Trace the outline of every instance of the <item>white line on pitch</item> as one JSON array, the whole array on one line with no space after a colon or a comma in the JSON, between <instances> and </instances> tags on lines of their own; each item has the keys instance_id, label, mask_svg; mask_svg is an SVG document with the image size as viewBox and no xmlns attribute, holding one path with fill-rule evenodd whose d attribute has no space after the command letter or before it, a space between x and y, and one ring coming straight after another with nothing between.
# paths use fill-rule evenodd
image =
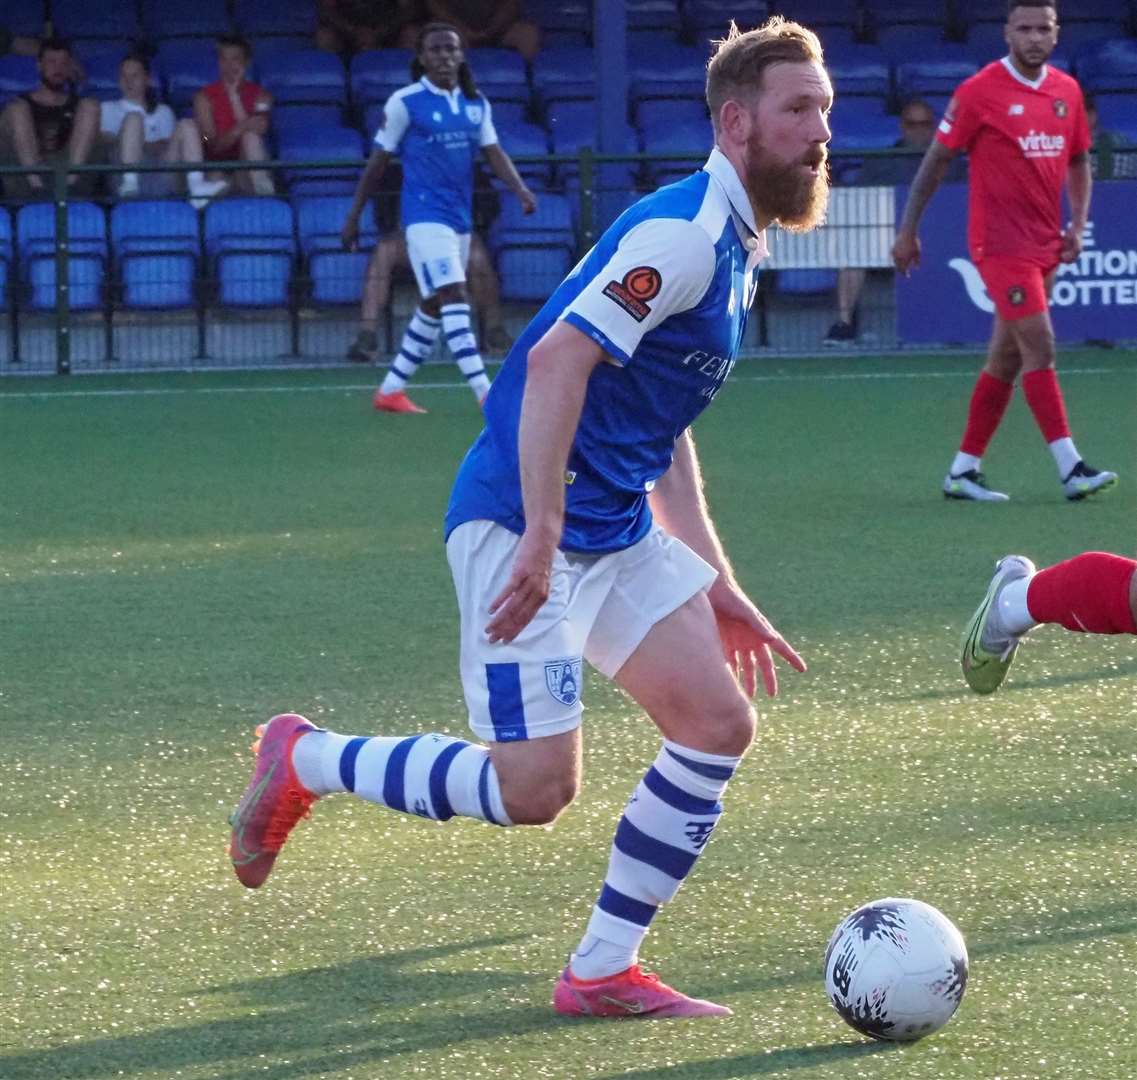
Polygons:
<instances>
[{"instance_id":1,"label":"white line on pitch","mask_svg":"<svg viewBox=\"0 0 1137 1080\"><path fill-rule=\"evenodd\" d=\"M6 392L0 387L0 401L11 400L86 397L135 397L210 394L321 393L368 391L375 389L376 383L341 384L211 387L132 388L46 391L26 391ZM807 381L868 381L879 380L975 378L974 370L954 371L860 372L817 374L804 373L787 373L763 375L739 375L731 377L728 382L757 383ZM1061 377L1080 375L1132 374L1124 368L1061 368ZM415 383L413 391L468 389L468 384L464 382Z\"/></svg>"}]
</instances>

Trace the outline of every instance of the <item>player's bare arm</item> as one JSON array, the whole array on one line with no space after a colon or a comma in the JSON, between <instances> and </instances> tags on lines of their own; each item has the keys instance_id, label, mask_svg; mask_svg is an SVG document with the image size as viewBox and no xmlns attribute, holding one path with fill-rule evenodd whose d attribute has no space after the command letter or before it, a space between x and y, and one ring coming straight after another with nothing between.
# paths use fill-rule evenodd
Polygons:
<instances>
[{"instance_id":1,"label":"player's bare arm","mask_svg":"<svg viewBox=\"0 0 1137 1080\"><path fill-rule=\"evenodd\" d=\"M510 187L520 201L524 214L530 214L535 211L538 200L519 175L511 159L498 144L491 144L483 148L486 159L495 175Z\"/></svg>"},{"instance_id":2,"label":"player's bare arm","mask_svg":"<svg viewBox=\"0 0 1137 1080\"><path fill-rule=\"evenodd\" d=\"M1093 182L1091 164L1088 153L1082 153L1072 157L1068 166L1067 179L1067 192L1071 208L1071 222L1063 235L1060 257L1062 262L1069 263L1077 259L1082 249L1082 238L1088 219Z\"/></svg>"},{"instance_id":3,"label":"player's bare arm","mask_svg":"<svg viewBox=\"0 0 1137 1080\"><path fill-rule=\"evenodd\" d=\"M919 222L928 203L938 188L955 156L955 152L937 141L933 141L926 152L910 189L903 217L892 250L893 259L897 270L905 274L920 264L920 245L918 237Z\"/></svg>"},{"instance_id":4,"label":"player's bare arm","mask_svg":"<svg viewBox=\"0 0 1137 1080\"><path fill-rule=\"evenodd\" d=\"M491 619L485 630L491 642L511 642L534 616L548 597L552 562L563 531L565 506L565 469L583 407L588 381L594 368L606 355L597 343L569 324L559 320L529 352L518 439L519 468L526 529L518 548L509 582L490 605Z\"/></svg>"},{"instance_id":5,"label":"player's bare arm","mask_svg":"<svg viewBox=\"0 0 1137 1080\"><path fill-rule=\"evenodd\" d=\"M377 146L371 153L366 166L357 184L352 204L341 232L341 242L345 250L354 250L358 241L359 220L366 202L372 197L391 157L391 153Z\"/></svg>"},{"instance_id":6,"label":"player's bare arm","mask_svg":"<svg viewBox=\"0 0 1137 1080\"><path fill-rule=\"evenodd\" d=\"M775 652L799 672L806 669L804 661L747 596L737 582L706 504L698 460L693 438L688 430L677 440L672 466L658 481L649 498L653 516L659 525L688 546L718 571L718 577L707 593L715 614L726 660L750 697L755 695L760 671L767 696L777 694L777 676L771 653Z\"/></svg>"}]
</instances>

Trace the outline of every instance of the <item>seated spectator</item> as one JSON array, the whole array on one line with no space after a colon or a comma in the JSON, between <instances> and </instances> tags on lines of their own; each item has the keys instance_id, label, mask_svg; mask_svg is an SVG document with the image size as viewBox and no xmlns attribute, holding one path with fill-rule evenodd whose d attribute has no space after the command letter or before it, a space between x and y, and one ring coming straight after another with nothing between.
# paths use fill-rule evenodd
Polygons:
<instances>
[{"instance_id":1,"label":"seated spectator","mask_svg":"<svg viewBox=\"0 0 1137 1080\"><path fill-rule=\"evenodd\" d=\"M206 162L265 161L269 159L265 138L269 128L272 97L266 90L245 78L251 59L251 47L243 37L226 35L217 39L219 79L198 91L193 100L193 113L202 138ZM275 189L272 178L266 170L257 170L227 174L237 188L260 195L272 195Z\"/></svg>"},{"instance_id":2,"label":"seated spectator","mask_svg":"<svg viewBox=\"0 0 1137 1080\"><path fill-rule=\"evenodd\" d=\"M182 161L201 164L202 160L201 135L195 120L188 118L177 121L170 107L158 101L156 92L150 84L149 62L143 57L131 53L120 62L119 73L120 99L101 103L100 132L104 140L113 146L113 158L125 165ZM121 174L118 192L123 198L137 195L156 196L170 195L183 186L179 173L126 171ZM195 208L203 208L209 200L225 191L230 184L224 179L209 181L199 168L186 174L185 184Z\"/></svg>"},{"instance_id":3,"label":"seated spectator","mask_svg":"<svg viewBox=\"0 0 1137 1080\"><path fill-rule=\"evenodd\" d=\"M1108 151L1111 159L1109 173L1111 179L1137 178L1137 148L1122 134L1100 128L1099 113L1093 97L1087 93L1084 97L1084 104L1093 145L1090 152L1093 174L1096 178L1099 174L1099 158Z\"/></svg>"},{"instance_id":4,"label":"seated spectator","mask_svg":"<svg viewBox=\"0 0 1137 1080\"><path fill-rule=\"evenodd\" d=\"M823 340L825 346L851 345L856 341L857 333L855 325L857 305L866 280L867 270L860 268L843 268L838 271L837 290L838 317ZM934 110L921 98L910 98L904 102L900 114L900 137L893 146L911 151L925 151L934 137L936 118ZM910 183L918 170L922 159L917 153L866 158L858 177L859 185L889 186ZM966 160L961 155L953 160L945 176L945 182L963 182L966 178Z\"/></svg>"},{"instance_id":5,"label":"seated spectator","mask_svg":"<svg viewBox=\"0 0 1137 1080\"><path fill-rule=\"evenodd\" d=\"M40 80L36 88L11 100L0 115L0 162L28 167L84 164L95 147L99 120L98 102L91 98L80 98L73 85L74 63L69 44L64 40L51 38L39 43L37 64ZM6 177L9 194L18 199L43 197L50 194L48 178L40 173ZM95 175L70 174L67 181L69 189L76 194L89 194L95 186Z\"/></svg>"},{"instance_id":6,"label":"seated spectator","mask_svg":"<svg viewBox=\"0 0 1137 1080\"><path fill-rule=\"evenodd\" d=\"M17 35L6 25L0 24L0 55L11 54L15 55L36 56L38 52L39 41L35 38Z\"/></svg>"},{"instance_id":7,"label":"seated spectator","mask_svg":"<svg viewBox=\"0 0 1137 1080\"><path fill-rule=\"evenodd\" d=\"M319 22L316 34L316 47L332 52L349 55L366 50L392 47L415 49L418 32L426 18L421 0L319 0Z\"/></svg>"},{"instance_id":8,"label":"seated spectator","mask_svg":"<svg viewBox=\"0 0 1137 1080\"><path fill-rule=\"evenodd\" d=\"M430 21L447 23L456 27L468 48L501 47L514 49L530 63L537 55L541 48L540 30L537 24L522 18L521 0L424 0Z\"/></svg>"}]
</instances>

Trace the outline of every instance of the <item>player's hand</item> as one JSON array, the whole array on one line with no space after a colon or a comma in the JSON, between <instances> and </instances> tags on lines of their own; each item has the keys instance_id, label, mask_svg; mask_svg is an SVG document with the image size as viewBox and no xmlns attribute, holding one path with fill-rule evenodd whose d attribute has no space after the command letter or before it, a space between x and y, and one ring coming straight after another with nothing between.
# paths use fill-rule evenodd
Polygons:
<instances>
[{"instance_id":1,"label":"player's hand","mask_svg":"<svg viewBox=\"0 0 1137 1080\"><path fill-rule=\"evenodd\" d=\"M341 245L345 251L353 252L357 249L359 233L359 224L357 219L350 217L346 220L341 232Z\"/></svg>"},{"instance_id":2,"label":"player's hand","mask_svg":"<svg viewBox=\"0 0 1137 1080\"><path fill-rule=\"evenodd\" d=\"M897 233L891 253L894 261L895 268L907 277L911 271L919 266L921 253L921 247L919 239L914 233L902 230Z\"/></svg>"},{"instance_id":3,"label":"player's hand","mask_svg":"<svg viewBox=\"0 0 1137 1080\"><path fill-rule=\"evenodd\" d=\"M484 629L490 643L511 642L532 619L549 596L551 584L551 569L556 548L554 543L528 530L523 535L516 552L510 577L505 586L489 605L490 621Z\"/></svg>"},{"instance_id":4,"label":"player's hand","mask_svg":"<svg viewBox=\"0 0 1137 1080\"><path fill-rule=\"evenodd\" d=\"M537 207L537 198L531 190L524 186L517 192L523 214L528 215L534 213Z\"/></svg>"},{"instance_id":5,"label":"player's hand","mask_svg":"<svg viewBox=\"0 0 1137 1080\"><path fill-rule=\"evenodd\" d=\"M726 662L739 680L749 697L757 693L757 678L760 671L767 696L772 697L777 694L778 682L772 654L778 654L797 671L804 672L807 666L800 656L741 590L738 586L720 577L707 593L715 614Z\"/></svg>"},{"instance_id":6,"label":"player's hand","mask_svg":"<svg viewBox=\"0 0 1137 1080\"><path fill-rule=\"evenodd\" d=\"M1071 263L1077 260L1082 251L1083 243L1081 231L1071 226L1063 233L1060 254L1060 261L1064 263Z\"/></svg>"}]
</instances>

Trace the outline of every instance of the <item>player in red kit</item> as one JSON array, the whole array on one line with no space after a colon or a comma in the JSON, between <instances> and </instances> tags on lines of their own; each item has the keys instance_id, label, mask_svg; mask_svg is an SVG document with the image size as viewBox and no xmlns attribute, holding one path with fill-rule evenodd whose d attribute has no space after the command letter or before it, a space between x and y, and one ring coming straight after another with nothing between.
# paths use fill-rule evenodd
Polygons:
<instances>
[{"instance_id":1,"label":"player in red kit","mask_svg":"<svg viewBox=\"0 0 1137 1080\"><path fill-rule=\"evenodd\" d=\"M1024 396L1054 458L1067 499L1078 500L1116 484L1116 473L1093 469L1083 461L1071 437L1055 366L1055 339L1047 302L1058 264L1079 258L1091 195L1090 135L1080 88L1073 78L1045 63L1057 44L1057 13L1054 3L1009 1L1005 35L1010 55L990 64L958 87L914 181L893 249L895 267L906 274L919 263L918 221L955 155L964 150L970 158L968 247L997 311L986 362L973 389L965 432L942 488L947 498L1004 502L1009 496L986 488L980 461L1010 402L1015 380L1020 376ZM1060 197L1066 183L1073 221L1063 230Z\"/></svg>"}]
</instances>

